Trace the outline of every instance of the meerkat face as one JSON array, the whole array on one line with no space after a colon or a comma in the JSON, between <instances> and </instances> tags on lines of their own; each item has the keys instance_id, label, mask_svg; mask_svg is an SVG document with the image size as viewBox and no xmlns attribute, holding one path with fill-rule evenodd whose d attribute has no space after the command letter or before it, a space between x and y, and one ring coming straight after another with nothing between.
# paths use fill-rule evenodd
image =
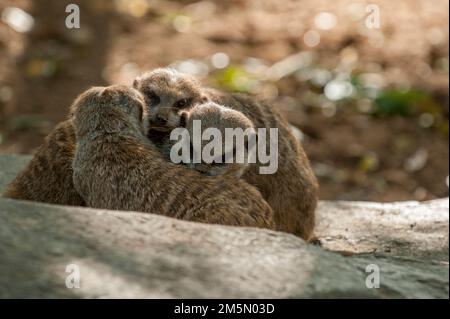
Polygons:
<instances>
[{"instance_id":1,"label":"meerkat face","mask_svg":"<svg viewBox=\"0 0 450 319\"><path fill-rule=\"evenodd\" d=\"M135 80L133 86L143 94L149 115L149 123L150 129L158 131L167 132L177 127L182 126L181 119L181 113L193 107L193 106L206 101L206 97L202 96L201 87L194 78L171 69L158 69L142 75Z\"/></svg>"},{"instance_id":2,"label":"meerkat face","mask_svg":"<svg viewBox=\"0 0 450 319\"><path fill-rule=\"evenodd\" d=\"M108 87L93 87L85 92L77 99L72 107L72 112L75 124L80 132L86 131L91 131L103 129L107 133L113 133L125 129L131 130L136 129L145 134L148 129L148 117L144 99L138 90L124 86L112 86Z\"/></svg>"},{"instance_id":3,"label":"meerkat face","mask_svg":"<svg viewBox=\"0 0 450 319\"><path fill-rule=\"evenodd\" d=\"M206 160L203 157L200 163L191 162L188 166L202 173L213 176L228 174L232 174L238 177L242 176L249 164L248 160L249 150L249 142L252 137L255 143L257 138L256 132L252 123L245 115L240 112L212 102L208 102L194 107L189 111L182 114L185 119L186 127L189 132L191 139L191 155L203 153L206 147L207 149L218 147L220 153L214 154L213 158ZM227 162L227 157L231 157L231 162ZM193 143L197 143L199 148L194 147ZM196 138L201 140L199 142L195 142Z\"/></svg>"}]
</instances>

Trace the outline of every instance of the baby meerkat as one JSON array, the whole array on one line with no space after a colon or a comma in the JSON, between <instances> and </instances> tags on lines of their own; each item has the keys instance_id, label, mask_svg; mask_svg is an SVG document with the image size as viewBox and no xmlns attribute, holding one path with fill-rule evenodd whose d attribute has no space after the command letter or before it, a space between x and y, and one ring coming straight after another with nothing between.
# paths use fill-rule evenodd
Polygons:
<instances>
[{"instance_id":1,"label":"baby meerkat","mask_svg":"<svg viewBox=\"0 0 450 319\"><path fill-rule=\"evenodd\" d=\"M214 176L229 174L237 177L241 177L250 163L248 161L249 141L252 137L256 143L256 133L252 123L249 119L239 112L213 102L209 102L197 105L189 110L181 113L180 126L186 128L189 134L189 158L187 158L187 166L207 175ZM180 137L164 144L162 149L164 154L172 160L171 153L172 149L179 143ZM236 134L227 139L228 135L232 134L236 130L240 130L242 138L238 142ZM197 162L193 161L195 157L199 160Z\"/></svg>"},{"instance_id":2,"label":"baby meerkat","mask_svg":"<svg viewBox=\"0 0 450 319\"><path fill-rule=\"evenodd\" d=\"M72 121L69 119L59 124L45 139L44 143L40 146L30 162L16 177L8 186L2 196L14 199L36 201L54 204L78 206L85 206L84 201L75 189L72 180L72 162L75 151L75 134Z\"/></svg>"},{"instance_id":3,"label":"baby meerkat","mask_svg":"<svg viewBox=\"0 0 450 319\"><path fill-rule=\"evenodd\" d=\"M260 174L261 163L251 164L246 168L242 178L258 189L274 211L277 230L289 232L308 240L312 238L315 221L315 212L318 195L318 184L306 155L298 140L294 136L288 123L273 107L242 94L230 94L207 88L202 88L194 78L170 69L158 69L142 75L135 80L133 86L143 93L149 112L150 136L153 130L157 130L159 134L153 134L153 138L149 136L161 149L170 144L169 133L178 123L182 123L181 118L184 112L190 113L200 104L210 101L241 113L245 117L249 119L255 129L266 128L266 140L270 145L270 128L277 129L278 137L276 142L278 146L278 168L274 174L264 175ZM202 121L208 121L207 113ZM209 173L214 166L209 166Z\"/></svg>"},{"instance_id":4,"label":"baby meerkat","mask_svg":"<svg viewBox=\"0 0 450 319\"><path fill-rule=\"evenodd\" d=\"M168 162L156 146L146 138L148 120L143 98L137 90L122 86L104 87L93 88L82 94L75 102L72 107L77 144L73 165L73 178L75 187L89 206L97 208L146 212L159 214L185 220L218 224L267 228L274 229L272 210L255 188L244 181L221 176L217 178L208 177L188 168Z\"/></svg>"}]
</instances>

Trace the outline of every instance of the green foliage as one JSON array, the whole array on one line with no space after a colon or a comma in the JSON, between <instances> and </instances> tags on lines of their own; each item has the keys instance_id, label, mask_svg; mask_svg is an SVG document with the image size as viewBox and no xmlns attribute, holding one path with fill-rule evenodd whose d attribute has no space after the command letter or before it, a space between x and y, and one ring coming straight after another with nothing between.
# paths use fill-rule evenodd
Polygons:
<instances>
[{"instance_id":1,"label":"green foliage","mask_svg":"<svg viewBox=\"0 0 450 319\"><path fill-rule=\"evenodd\" d=\"M215 80L220 87L232 92L251 93L257 82L249 73L239 66L231 66L220 72L215 76Z\"/></svg>"},{"instance_id":2,"label":"green foliage","mask_svg":"<svg viewBox=\"0 0 450 319\"><path fill-rule=\"evenodd\" d=\"M391 89L382 92L375 100L375 106L374 115L383 116L396 116L394 115L406 116L410 115L416 111L418 105L431 99L431 97L425 93L417 90L408 90L404 91L400 90Z\"/></svg>"}]
</instances>

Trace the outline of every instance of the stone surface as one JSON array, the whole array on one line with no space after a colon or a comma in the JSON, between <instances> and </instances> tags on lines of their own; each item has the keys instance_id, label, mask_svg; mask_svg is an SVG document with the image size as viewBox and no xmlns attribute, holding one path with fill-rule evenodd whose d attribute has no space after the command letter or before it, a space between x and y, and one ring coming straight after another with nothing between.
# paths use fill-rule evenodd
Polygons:
<instances>
[{"instance_id":1,"label":"stone surface","mask_svg":"<svg viewBox=\"0 0 450 319\"><path fill-rule=\"evenodd\" d=\"M7 184L16 176L18 172L23 169L31 158L31 156L4 155L0 155L0 194Z\"/></svg>"},{"instance_id":2,"label":"stone surface","mask_svg":"<svg viewBox=\"0 0 450 319\"><path fill-rule=\"evenodd\" d=\"M263 230L207 225L185 222L150 214L115 212L0 199L0 298L25 297L29 298L72 297L93 298L118 297L149 298L250 298L254 297L295 298L448 298L448 199L424 203L404 203L386 204L337 202L323 202L319 205L317 234L324 247L312 246L289 234ZM0 188L22 168L28 158L0 156ZM81 279L80 289L67 289L66 282L68 265L78 265ZM380 289L366 288L367 265L376 265L380 271Z\"/></svg>"},{"instance_id":3,"label":"stone surface","mask_svg":"<svg viewBox=\"0 0 450 319\"><path fill-rule=\"evenodd\" d=\"M316 232L321 241L324 248L335 251L339 251L345 255L349 255L365 253L373 253L377 255L411 257L429 261L448 262L449 250L449 199L443 199L424 203L412 202L391 203L387 204L360 202L321 202L318 211Z\"/></svg>"}]
</instances>

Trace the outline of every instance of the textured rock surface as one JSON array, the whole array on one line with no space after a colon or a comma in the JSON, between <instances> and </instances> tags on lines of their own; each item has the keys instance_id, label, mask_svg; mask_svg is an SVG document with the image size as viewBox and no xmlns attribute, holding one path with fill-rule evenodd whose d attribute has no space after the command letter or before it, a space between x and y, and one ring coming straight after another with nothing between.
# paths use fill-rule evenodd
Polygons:
<instances>
[{"instance_id":1,"label":"textured rock surface","mask_svg":"<svg viewBox=\"0 0 450 319\"><path fill-rule=\"evenodd\" d=\"M443 199L425 203L411 202L392 203L388 204L356 202L321 202L318 212L317 234L325 248L330 250L339 251L346 255L365 253L372 253L385 256L403 256L426 260L448 262L449 248L449 199Z\"/></svg>"},{"instance_id":2,"label":"textured rock surface","mask_svg":"<svg viewBox=\"0 0 450 319\"><path fill-rule=\"evenodd\" d=\"M155 215L124 212L111 212L0 199L0 297L131 297L154 298L239 297L346 298L363 297L386 298L448 298L448 199L421 204L415 203L386 204L322 202L319 207L317 233L323 244L323 248L308 245L296 237L283 233L244 228L223 227L184 222ZM26 162L27 158L0 157L0 189ZM66 267L72 263L80 267L81 289L66 289ZM380 270L380 289L366 288L366 266L376 264Z\"/></svg>"},{"instance_id":3,"label":"textured rock surface","mask_svg":"<svg viewBox=\"0 0 450 319\"><path fill-rule=\"evenodd\" d=\"M4 188L17 174L24 167L25 167L28 162L31 158L30 156L26 156L4 155L0 155L0 194Z\"/></svg>"}]
</instances>

